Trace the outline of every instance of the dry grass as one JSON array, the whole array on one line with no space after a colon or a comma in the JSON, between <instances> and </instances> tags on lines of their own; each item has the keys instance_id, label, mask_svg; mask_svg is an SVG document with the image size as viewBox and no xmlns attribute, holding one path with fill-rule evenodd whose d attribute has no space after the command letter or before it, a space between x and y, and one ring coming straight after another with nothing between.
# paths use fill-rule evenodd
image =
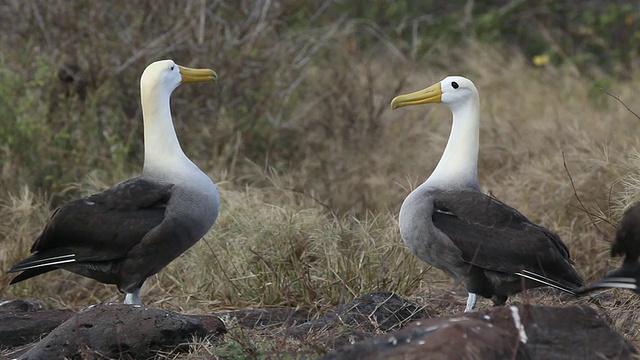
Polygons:
<instances>
[{"instance_id":1,"label":"dry grass","mask_svg":"<svg viewBox=\"0 0 640 360\"><path fill-rule=\"evenodd\" d=\"M443 304L453 286L446 276L415 259L402 244L395 219L404 196L428 176L438 160L449 134L450 114L444 106L414 107L391 111L387 104L395 94L425 87L452 73L473 79L481 94L481 143L479 172L482 188L519 209L531 219L557 231L570 248L578 270L587 279L597 278L619 263L608 256L609 241L625 206L637 200L640 189L639 119L588 80L575 76L573 70L553 67L533 68L517 51L498 49L470 41L452 48L441 42L423 59L414 63L386 41L362 51L350 39L363 28L343 19L327 27L282 36L272 18L249 17L242 30L236 18L219 19L209 10L203 12L226 37L199 44L199 23L171 24L167 37L144 45L135 27L122 32L119 40L142 52L126 55L113 50L115 39L102 40L90 25L79 60L98 66L84 104L76 96L50 113L45 103L33 108L27 104L52 101L33 84L19 90L31 100L15 99L21 105L3 125L47 114L67 114L71 123L32 125L41 136L80 124L85 131L95 115L104 125L112 115L117 120L95 139L84 133L70 133L66 143L24 137L21 153L3 143L4 162L0 179L4 188L0 205L0 269L6 270L25 255L58 200L92 192L135 173L141 165L140 122L135 83L138 74L150 59L175 56L193 65L214 67L221 75L219 88L180 89L174 96L174 112L185 150L220 186L223 210L213 229L197 245L144 285L143 298L148 305L188 312L210 312L216 309L284 305L304 308L319 313L371 290L391 290L425 304ZM121 299L115 289L59 270L10 287L8 274L0 277L0 299L34 298L59 306L80 308L96 302ZM638 346L640 337L635 327L638 299L626 292L610 291L592 305ZM191 355L239 351L245 355L278 348L313 350L311 346L234 330L225 351L202 345ZM591 303L590 299L574 300L535 292L515 297L513 301L555 305ZM27 80L36 64L20 63L18 51L0 56L0 62L13 69L15 81ZM630 105L640 84L635 73L625 82L613 82L608 90ZM44 73L69 54L36 54ZM462 309L464 297L457 292L454 303L438 307L437 315L448 315ZM52 27L43 35L51 48L64 29ZM54 186L42 175L53 169L66 179ZM117 101L100 102L121 88L131 88ZM63 155L85 139L90 140L71 158ZM163 48L174 37L183 42L180 49ZM112 51L110 59L88 56ZM117 65L112 73L105 69L110 62ZM10 2L12 7L23 8L23 2ZM152 21L159 10L148 9ZM281 42L265 42L277 34ZM15 40L5 35L3 46ZM195 6L183 10L200 14ZM86 154L98 148L94 158ZM40 76L52 82L54 76Z\"/></svg>"}]
</instances>

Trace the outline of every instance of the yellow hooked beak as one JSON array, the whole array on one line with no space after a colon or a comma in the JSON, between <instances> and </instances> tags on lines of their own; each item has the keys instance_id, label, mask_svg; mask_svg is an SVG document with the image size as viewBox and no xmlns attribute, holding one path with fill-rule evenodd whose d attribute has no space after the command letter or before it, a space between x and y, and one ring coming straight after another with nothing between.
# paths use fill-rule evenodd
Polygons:
<instances>
[{"instance_id":1,"label":"yellow hooked beak","mask_svg":"<svg viewBox=\"0 0 640 360\"><path fill-rule=\"evenodd\" d=\"M412 93L398 96L393 99L391 103L391 108L394 109L404 106L432 103L436 103L441 102L442 96L442 91L440 82L439 82L422 90Z\"/></svg>"},{"instance_id":2,"label":"yellow hooked beak","mask_svg":"<svg viewBox=\"0 0 640 360\"><path fill-rule=\"evenodd\" d=\"M217 82L218 77L215 71L208 69L198 69L186 67L178 65L180 73L182 77L182 83L196 82L211 81Z\"/></svg>"}]
</instances>

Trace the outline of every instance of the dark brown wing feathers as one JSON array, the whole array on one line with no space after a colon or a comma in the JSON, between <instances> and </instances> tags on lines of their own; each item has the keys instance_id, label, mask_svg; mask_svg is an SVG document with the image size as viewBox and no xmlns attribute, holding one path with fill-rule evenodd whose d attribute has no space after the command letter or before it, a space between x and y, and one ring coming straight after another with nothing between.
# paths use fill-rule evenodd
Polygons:
<instances>
[{"instance_id":1,"label":"dark brown wing feathers","mask_svg":"<svg viewBox=\"0 0 640 360\"><path fill-rule=\"evenodd\" d=\"M434 226L447 235L462 252L464 261L482 268L512 274L525 269L556 280L563 280L574 286L580 284L581 280L570 264L569 252L566 246L555 233L531 222L521 213L496 199L482 193L473 191L448 192L437 192L433 194L435 210L432 219Z\"/></svg>"},{"instance_id":2,"label":"dark brown wing feathers","mask_svg":"<svg viewBox=\"0 0 640 360\"><path fill-rule=\"evenodd\" d=\"M160 186L139 178L135 178L119 184L109 189L86 198L69 201L55 211L45 228L32 247L32 255L12 267L10 271L19 271L37 262L42 262L66 254L75 254L75 262L98 262L111 261L125 257L132 247L139 243L144 235L163 221L166 205L170 197L172 185ZM56 268L40 268L29 270L30 274L21 274L15 280L20 281L22 276L30 277Z\"/></svg>"}]
</instances>

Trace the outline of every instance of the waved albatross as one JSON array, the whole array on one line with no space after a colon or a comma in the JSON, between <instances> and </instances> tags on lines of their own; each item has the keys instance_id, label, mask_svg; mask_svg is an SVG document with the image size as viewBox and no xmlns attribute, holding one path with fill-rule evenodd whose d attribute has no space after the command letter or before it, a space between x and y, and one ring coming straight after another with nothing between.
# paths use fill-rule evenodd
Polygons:
<instances>
[{"instance_id":1,"label":"waved albatross","mask_svg":"<svg viewBox=\"0 0 640 360\"><path fill-rule=\"evenodd\" d=\"M473 310L477 301L476 294L492 300L496 306L504 304L509 296L527 288L550 286L572 294L572 289L582 286L582 280L572 266L567 247L554 232L531 222L517 210L481 192L478 182L477 169L479 142L479 95L473 83L464 77L450 76L426 89L394 98L390 105L394 109L404 106L431 103L445 103L453 113L452 128L448 142L440 160L430 177L407 196L401 207L399 221L401 236L412 252L420 259L443 271L456 280L464 282L469 293L465 311Z\"/></svg>"},{"instance_id":2,"label":"waved albatross","mask_svg":"<svg viewBox=\"0 0 640 360\"><path fill-rule=\"evenodd\" d=\"M618 228L615 240L611 248L611 256L625 256L622 264L619 268L614 270L601 279L590 284L576 292L581 295L600 289L607 288L620 288L629 289L640 294L640 204L636 204L625 212Z\"/></svg>"},{"instance_id":3,"label":"waved albatross","mask_svg":"<svg viewBox=\"0 0 640 360\"><path fill-rule=\"evenodd\" d=\"M11 284L57 269L62 269L109 284L114 284L125 293L125 304L141 304L140 289L146 279L158 272L199 240L213 226L219 211L219 196L215 184L184 153L178 141L171 118L170 95L181 83L217 80L217 75L213 70L188 68L175 64L171 59L151 63L142 74L140 84L144 129L144 162L142 174L89 197L69 201L56 210L31 248L32 255L13 266L8 272L22 272L12 280Z\"/></svg>"}]
</instances>

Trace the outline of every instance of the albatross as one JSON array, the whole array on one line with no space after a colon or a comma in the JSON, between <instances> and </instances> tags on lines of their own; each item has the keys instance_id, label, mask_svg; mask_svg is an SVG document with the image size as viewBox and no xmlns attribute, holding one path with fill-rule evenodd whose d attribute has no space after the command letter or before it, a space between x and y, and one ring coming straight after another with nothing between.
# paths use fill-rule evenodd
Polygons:
<instances>
[{"instance_id":1,"label":"albatross","mask_svg":"<svg viewBox=\"0 0 640 360\"><path fill-rule=\"evenodd\" d=\"M622 288L630 290L640 294L640 204L636 204L625 212L618 228L614 242L611 248L611 256L624 256L623 264L618 268L612 271L600 279L579 290L578 294L583 295L599 289L610 288Z\"/></svg>"},{"instance_id":2,"label":"albatross","mask_svg":"<svg viewBox=\"0 0 640 360\"><path fill-rule=\"evenodd\" d=\"M515 209L496 199L481 192L478 181L477 168L479 145L479 94L473 82L463 77L451 76L423 90L395 97L391 103L392 109L410 105L433 103L442 103L448 106L453 115L452 128L448 142L439 162L428 179L409 194L402 204L399 216L399 227L404 242L418 258L445 272L454 279L465 284L468 294L465 312L472 311L477 303L477 295L493 300L494 305L503 305L509 296L528 288L548 286L570 293L582 284L582 279L573 267L567 247L555 233L530 221Z\"/></svg>"},{"instance_id":3,"label":"albatross","mask_svg":"<svg viewBox=\"0 0 640 360\"><path fill-rule=\"evenodd\" d=\"M142 74L140 84L144 129L144 163L141 175L117 184L106 190L87 197L69 201L56 210L31 248L32 255L14 265L8 272L22 272L12 279L11 284L57 269L62 269L109 284L115 284L125 295L124 304L141 304L140 290L145 280L158 272L197 242L213 226L219 211L219 196L214 182L186 156L179 143L172 121L170 106L170 95L182 83L217 80L217 74L211 69L194 69L178 65L169 59L151 63Z\"/></svg>"}]
</instances>

